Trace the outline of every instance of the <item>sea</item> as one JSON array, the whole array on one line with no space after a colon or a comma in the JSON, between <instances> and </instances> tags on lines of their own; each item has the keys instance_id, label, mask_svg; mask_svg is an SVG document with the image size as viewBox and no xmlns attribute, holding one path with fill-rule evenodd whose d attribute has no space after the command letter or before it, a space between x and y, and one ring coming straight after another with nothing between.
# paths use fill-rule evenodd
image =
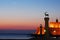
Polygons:
<instances>
[{"instance_id":1,"label":"sea","mask_svg":"<svg viewBox=\"0 0 60 40\"><path fill-rule=\"evenodd\" d=\"M37 39L34 37L30 35L32 34L37 30L0 30L0 39L11 39L16 40L14 39L18 40L16 39L21 40L19 39L26 40L24 39L29 40L34 40L32 39L36 40L40 40L40 37L37 37ZM47 40L60 40L60 37L51 37ZM46 38L42 38L45 40L46 40Z\"/></svg>"},{"instance_id":2,"label":"sea","mask_svg":"<svg viewBox=\"0 0 60 40\"><path fill-rule=\"evenodd\" d=\"M0 39L29 39L33 37L29 34L32 34L36 31L34 30L0 30Z\"/></svg>"}]
</instances>

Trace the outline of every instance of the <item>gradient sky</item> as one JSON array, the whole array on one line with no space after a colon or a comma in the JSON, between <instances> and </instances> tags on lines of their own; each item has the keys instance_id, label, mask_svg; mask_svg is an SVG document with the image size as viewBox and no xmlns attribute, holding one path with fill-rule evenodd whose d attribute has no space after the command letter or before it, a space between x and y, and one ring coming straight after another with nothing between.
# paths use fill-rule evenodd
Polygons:
<instances>
[{"instance_id":1,"label":"gradient sky","mask_svg":"<svg viewBox=\"0 0 60 40\"><path fill-rule=\"evenodd\" d=\"M12 29L17 30L21 30L26 29L24 30L29 29L34 29L40 25L41 24L45 25L44 24L44 18L43 20L44 16L44 12L48 11L47 12L49 13L50 21L55 21L56 18L58 18L60 22L60 0L0 0L0 29L4 29L3 30L5 29L9 29L14 30Z\"/></svg>"}]
</instances>

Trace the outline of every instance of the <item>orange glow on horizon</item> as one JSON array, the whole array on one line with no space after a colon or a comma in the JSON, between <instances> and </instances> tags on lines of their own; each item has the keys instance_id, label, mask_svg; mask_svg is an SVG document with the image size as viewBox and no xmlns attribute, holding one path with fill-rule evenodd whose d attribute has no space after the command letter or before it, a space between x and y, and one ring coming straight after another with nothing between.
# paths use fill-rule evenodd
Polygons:
<instances>
[{"instance_id":1,"label":"orange glow on horizon","mask_svg":"<svg viewBox=\"0 0 60 40\"><path fill-rule=\"evenodd\" d=\"M0 30L34 30L35 29L34 26L14 26L16 25L12 26L11 25L9 26L0 26Z\"/></svg>"},{"instance_id":2,"label":"orange glow on horizon","mask_svg":"<svg viewBox=\"0 0 60 40\"><path fill-rule=\"evenodd\" d=\"M52 35L60 35L60 22L56 23L57 22L50 22L49 26L49 30ZM35 34L40 35L40 27L37 27ZM45 34L45 30L46 31L44 26L43 28L42 26L42 34Z\"/></svg>"},{"instance_id":3,"label":"orange glow on horizon","mask_svg":"<svg viewBox=\"0 0 60 40\"><path fill-rule=\"evenodd\" d=\"M41 35L40 34L40 27L37 27L35 34ZM42 29L42 34L45 34L44 30L44 26Z\"/></svg>"},{"instance_id":4,"label":"orange glow on horizon","mask_svg":"<svg viewBox=\"0 0 60 40\"><path fill-rule=\"evenodd\" d=\"M50 34L55 35L60 35L60 28L49 28L50 32ZM36 32L34 34L40 35L40 30L39 26L36 30ZM46 31L43 27L42 30L42 35L45 34Z\"/></svg>"},{"instance_id":5,"label":"orange glow on horizon","mask_svg":"<svg viewBox=\"0 0 60 40\"><path fill-rule=\"evenodd\" d=\"M60 28L60 22L50 22L49 27L52 28Z\"/></svg>"}]
</instances>

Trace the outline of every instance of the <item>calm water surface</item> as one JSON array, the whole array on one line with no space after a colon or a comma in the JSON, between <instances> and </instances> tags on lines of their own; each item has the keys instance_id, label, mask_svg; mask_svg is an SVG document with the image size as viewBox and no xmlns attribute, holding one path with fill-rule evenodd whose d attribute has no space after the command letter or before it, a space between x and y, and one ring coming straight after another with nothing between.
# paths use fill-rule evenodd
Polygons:
<instances>
[{"instance_id":1,"label":"calm water surface","mask_svg":"<svg viewBox=\"0 0 60 40\"><path fill-rule=\"evenodd\" d=\"M28 39L33 38L29 35L26 34L31 34L35 31L33 30L28 30L30 31L24 30L26 31L22 30L16 30L18 31L14 30L13 31L11 30L7 31L7 30L4 31L0 30L0 39Z\"/></svg>"}]
</instances>

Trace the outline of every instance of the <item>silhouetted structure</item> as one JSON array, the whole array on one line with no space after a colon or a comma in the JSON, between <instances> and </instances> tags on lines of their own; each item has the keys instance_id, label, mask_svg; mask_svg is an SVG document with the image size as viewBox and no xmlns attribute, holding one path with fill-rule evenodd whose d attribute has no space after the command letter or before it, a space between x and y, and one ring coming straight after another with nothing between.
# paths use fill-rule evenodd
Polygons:
<instances>
[{"instance_id":1,"label":"silhouetted structure","mask_svg":"<svg viewBox=\"0 0 60 40\"><path fill-rule=\"evenodd\" d=\"M44 17L45 22L45 26L46 32L45 34L46 40L48 40L49 36L49 13L48 15L46 11L45 14L45 19Z\"/></svg>"},{"instance_id":2,"label":"silhouetted structure","mask_svg":"<svg viewBox=\"0 0 60 40\"><path fill-rule=\"evenodd\" d=\"M56 22L58 22L58 19L56 19Z\"/></svg>"},{"instance_id":3,"label":"silhouetted structure","mask_svg":"<svg viewBox=\"0 0 60 40\"><path fill-rule=\"evenodd\" d=\"M42 24L40 24L40 40L42 40L43 39L42 34Z\"/></svg>"},{"instance_id":4,"label":"silhouetted structure","mask_svg":"<svg viewBox=\"0 0 60 40\"><path fill-rule=\"evenodd\" d=\"M42 24L40 24L40 34L42 37Z\"/></svg>"},{"instance_id":5,"label":"silhouetted structure","mask_svg":"<svg viewBox=\"0 0 60 40\"><path fill-rule=\"evenodd\" d=\"M44 30L46 30L45 34L43 36L42 33L43 30L41 29L43 28L41 23L40 25L40 29L39 27L40 31L39 30L38 33L34 34L32 34L33 38L30 40L60 40L60 38L57 37L60 37L60 30L59 32L60 28L60 21L59 23L57 18L56 21L57 22L50 22L49 24L49 13L48 15L46 11L45 14L45 19L44 17L45 22L45 26ZM41 33L39 34L38 35L39 32ZM57 38L52 38L55 37ZM49 25L50 25L50 26L49 27Z\"/></svg>"}]
</instances>

